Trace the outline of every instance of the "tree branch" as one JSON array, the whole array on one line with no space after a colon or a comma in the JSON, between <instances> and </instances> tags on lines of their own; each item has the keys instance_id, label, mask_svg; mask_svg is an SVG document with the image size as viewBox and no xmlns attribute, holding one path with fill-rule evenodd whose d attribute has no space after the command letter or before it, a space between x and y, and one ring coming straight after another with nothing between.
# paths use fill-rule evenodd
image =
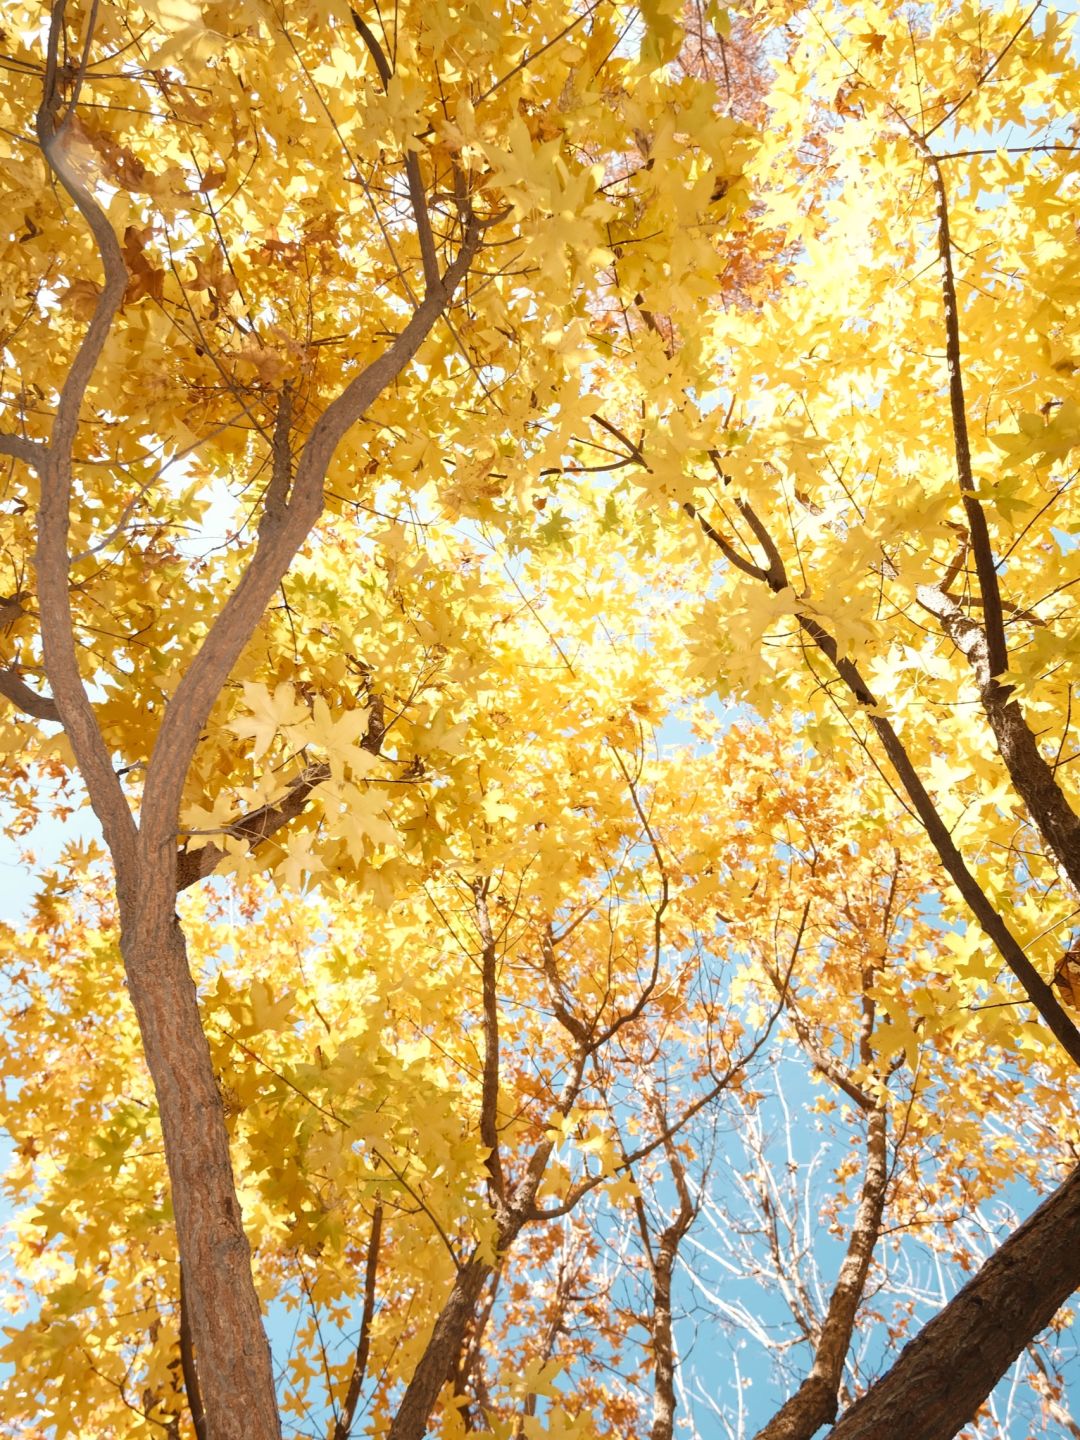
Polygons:
<instances>
[{"instance_id":1,"label":"tree branch","mask_svg":"<svg viewBox=\"0 0 1080 1440\"><path fill-rule=\"evenodd\" d=\"M870 1111L867 1124L867 1150L862 1189L847 1248L818 1338L811 1370L796 1391L756 1436L754 1440L810 1440L820 1427L836 1418L839 1388L859 1306L863 1296L873 1252L879 1238L888 1179L885 1109L879 1104Z\"/></svg>"},{"instance_id":2,"label":"tree branch","mask_svg":"<svg viewBox=\"0 0 1080 1440\"><path fill-rule=\"evenodd\" d=\"M52 699L38 694L26 684L14 670L0 670L0 694L25 713L37 719L62 723L61 715L58 707Z\"/></svg>"},{"instance_id":3,"label":"tree branch","mask_svg":"<svg viewBox=\"0 0 1080 1440\"><path fill-rule=\"evenodd\" d=\"M827 659L857 702L866 708L867 717L910 799L944 867L972 913L1022 987L1026 995L1069 1056L1080 1067L1080 1032L1057 1000L1050 986L1039 974L969 869L912 763L903 744L887 718L879 712L877 702L853 661L840 656L836 641L814 616L798 610L795 618L804 632ZM782 557L763 523L748 503L738 502L768 558L767 584L776 593L789 587Z\"/></svg>"},{"instance_id":4,"label":"tree branch","mask_svg":"<svg viewBox=\"0 0 1080 1440\"><path fill-rule=\"evenodd\" d=\"M813 615L796 610L795 619L867 713L867 717L908 795L939 859L973 915L1017 979L1028 998L1071 1059L1080 1067L1080 1034L1007 925L988 899L963 858L894 728L878 709L877 701L854 662L841 656L836 640ZM775 542L751 505L739 500L739 507L770 562L765 580L773 594L788 588L788 575Z\"/></svg>"},{"instance_id":5,"label":"tree branch","mask_svg":"<svg viewBox=\"0 0 1080 1440\"><path fill-rule=\"evenodd\" d=\"M377 1202L373 1214L365 1267L364 1300L356 1352L345 1399L334 1427L333 1440L349 1440L353 1421L365 1378L370 1344L370 1334L374 1311L378 1264L382 1230L383 1210L381 1202Z\"/></svg>"},{"instance_id":6,"label":"tree branch","mask_svg":"<svg viewBox=\"0 0 1080 1440\"><path fill-rule=\"evenodd\" d=\"M916 592L917 601L940 621L943 629L973 669L983 708L1010 777L1049 850L1078 893L1080 889L1080 821L1056 781L1054 771L1039 750L1037 740L1026 721L1012 687L1003 684L994 676L987 633L941 588L921 585Z\"/></svg>"},{"instance_id":7,"label":"tree branch","mask_svg":"<svg viewBox=\"0 0 1080 1440\"><path fill-rule=\"evenodd\" d=\"M481 244L481 227L471 224L459 252L437 286L427 294L397 338L332 400L314 425L300 455L289 500L280 524L260 539L256 552L237 586L221 610L179 684L166 711L149 761L143 795L140 841L143 854L151 861L173 843L181 792L195 747L218 694L266 609L290 563L323 511L325 473L344 435L410 362L451 300Z\"/></svg>"},{"instance_id":8,"label":"tree branch","mask_svg":"<svg viewBox=\"0 0 1080 1440\"><path fill-rule=\"evenodd\" d=\"M40 442L14 435L0 433L0 455L6 455L21 461L39 470L46 462L48 455L47 447Z\"/></svg>"},{"instance_id":9,"label":"tree branch","mask_svg":"<svg viewBox=\"0 0 1080 1440\"><path fill-rule=\"evenodd\" d=\"M247 842L252 850L301 814L311 793L331 777L330 767L322 762L309 766L291 783L285 796L281 801L266 805L238 818L227 826L224 833ZM194 850L182 850L177 853L176 888L178 893L210 875L227 854L226 850L214 844L209 844Z\"/></svg>"},{"instance_id":10,"label":"tree branch","mask_svg":"<svg viewBox=\"0 0 1080 1440\"><path fill-rule=\"evenodd\" d=\"M1080 1283L1080 1172L1078 1168L998 1249L945 1308L905 1347L896 1363L844 1414L827 1439L831 1440L950 1440L965 1426L1019 1353L1041 1332Z\"/></svg>"},{"instance_id":11,"label":"tree branch","mask_svg":"<svg viewBox=\"0 0 1080 1440\"><path fill-rule=\"evenodd\" d=\"M648 1440L672 1440L676 1405L675 1386L676 1356L672 1317L672 1281L680 1245L697 1213L697 1208L690 1194L684 1166L673 1139L663 1107L655 1093L649 1099L663 1141L663 1145L679 1203L677 1211L658 1236L655 1251L650 1254L650 1267L653 1279L653 1307L651 1329L654 1366L653 1410ZM639 1211L639 1225L644 1210Z\"/></svg>"},{"instance_id":12,"label":"tree branch","mask_svg":"<svg viewBox=\"0 0 1080 1440\"><path fill-rule=\"evenodd\" d=\"M47 450L37 452L41 486L38 514L37 583L45 665L55 703L115 861L121 898L133 883L129 865L134 853L135 824L87 695L79 668L69 585L70 558L68 549L74 444L83 401L129 281L120 246L104 212L67 162L63 131L74 110L70 106L63 124L56 123L60 105L58 53L65 22L66 0L55 0L50 16L42 101L36 119L37 138L47 165L76 206L94 237L105 278L90 323L64 380ZM98 8L95 0L90 13L81 70L87 59Z\"/></svg>"},{"instance_id":13,"label":"tree branch","mask_svg":"<svg viewBox=\"0 0 1080 1440\"><path fill-rule=\"evenodd\" d=\"M407 148L404 159L411 206L416 227L427 294L440 285L438 258L417 152ZM372 57L385 92L388 88L393 72L379 41L355 8L351 8L350 13L354 26Z\"/></svg>"},{"instance_id":14,"label":"tree branch","mask_svg":"<svg viewBox=\"0 0 1080 1440\"><path fill-rule=\"evenodd\" d=\"M485 1161L496 1212L500 1212L506 1195L500 1157L497 1118L500 1078L498 1000L497 989L497 949L491 926L487 902L489 881L477 879L472 886L477 921L482 947L481 959L483 1002L484 1060L479 1130L481 1143L488 1151Z\"/></svg>"},{"instance_id":15,"label":"tree branch","mask_svg":"<svg viewBox=\"0 0 1080 1440\"><path fill-rule=\"evenodd\" d=\"M259 527L260 538L280 525L285 514L292 480L292 457L290 439L293 411L291 386L286 381L279 395L272 440L272 459L271 478L263 496L263 510Z\"/></svg>"},{"instance_id":16,"label":"tree branch","mask_svg":"<svg viewBox=\"0 0 1080 1440\"><path fill-rule=\"evenodd\" d=\"M179 1269L180 1305L180 1320L179 1341L181 1368L188 1404L197 1440L209 1440L206 1417L201 1396L194 1350L191 1322L182 1264Z\"/></svg>"},{"instance_id":17,"label":"tree branch","mask_svg":"<svg viewBox=\"0 0 1080 1440\"><path fill-rule=\"evenodd\" d=\"M938 160L924 139L908 127L916 146L926 163L935 192L942 295L945 315L947 359L953 444L958 481L971 541L983 605L986 648L991 677L1005 673L1008 664L1001 595L986 516L977 495L972 468L963 383L957 295L953 266L947 192Z\"/></svg>"}]
</instances>

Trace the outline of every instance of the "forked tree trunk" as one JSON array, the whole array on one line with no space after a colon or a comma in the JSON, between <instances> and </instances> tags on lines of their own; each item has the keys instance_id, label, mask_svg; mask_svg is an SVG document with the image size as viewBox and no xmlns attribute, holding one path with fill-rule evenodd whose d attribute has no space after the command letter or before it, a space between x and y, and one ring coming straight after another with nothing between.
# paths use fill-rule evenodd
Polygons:
<instances>
[{"instance_id":1,"label":"forked tree trunk","mask_svg":"<svg viewBox=\"0 0 1080 1440\"><path fill-rule=\"evenodd\" d=\"M951 1440L966 1425L1021 1351L1045 1328L1059 1308L1080 1285L1080 1167L982 1266L973 1278L905 1348L891 1370L849 1409L829 1435L829 1440Z\"/></svg>"}]
</instances>

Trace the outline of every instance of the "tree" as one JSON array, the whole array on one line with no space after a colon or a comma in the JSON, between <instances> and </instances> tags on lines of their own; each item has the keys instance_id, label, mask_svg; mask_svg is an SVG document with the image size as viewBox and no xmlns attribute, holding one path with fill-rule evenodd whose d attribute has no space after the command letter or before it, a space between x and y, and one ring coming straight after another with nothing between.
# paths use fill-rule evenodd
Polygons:
<instances>
[{"instance_id":1,"label":"tree","mask_svg":"<svg viewBox=\"0 0 1080 1440\"><path fill-rule=\"evenodd\" d=\"M784 226L789 283L777 283L758 309L732 307L723 317L669 305L663 346L636 361L600 418L651 500L676 504L720 562L720 574L693 627L700 673L719 677L724 693L773 707L783 689L816 717L807 734L832 749L846 729L875 765L883 763L921 822L961 900L1066 1055L1080 1059L1080 1037L1069 1009L1076 811L1065 780L1071 711L1072 542L1060 540L1076 436L1069 350L1071 257L1049 279L1028 257L1058 254L1056 196L1076 188L1069 94L1076 63L1059 16L1005 9L970 29L968 14L837 10L790 16L790 48L773 99L774 144L757 159L754 222ZM999 1027L1016 1023L995 967L978 962L968 984L989 985ZM995 138L1022 113L1028 132L1013 146ZM974 687L987 731L981 734L966 696ZM930 315L940 340L928 350L922 338ZM901 270L901 286L882 285L885 266ZM965 125L992 136L990 146L970 138Z\"/></svg>"},{"instance_id":2,"label":"tree","mask_svg":"<svg viewBox=\"0 0 1080 1440\"><path fill-rule=\"evenodd\" d=\"M1073 440L1069 225L1055 198L1076 186L1068 107L1076 64L1056 16L787 9L735 23L667 3L394 8L56 4L12 17L5 137L5 546L12 570L3 642L16 829L85 786L108 850L71 846L23 934L8 934L13 1190L28 1197L14 1259L47 1308L9 1338L5 1423L55 1432L277 1436L284 1411L302 1433L628 1433L646 1387L653 1440L672 1435L678 1382L677 1266L714 1194L723 1116L751 1136L763 1101L751 1078L784 1034L866 1126L863 1167L841 1166L829 1213L847 1249L822 1314L798 1300L791 1317L814 1356L762 1435L810 1434L833 1415L888 1223L908 1224L948 1251L957 1218L1020 1170L1041 1191L1076 1156L1068 1061L1080 1058L1070 990L1077 820L1063 773L1071 719L1071 545L1058 543ZM954 1433L1080 1278L1063 1268L1034 1288L1014 1336L941 1403L939 1434ZM972 1338L962 1293L839 1427L892 1402L914 1354L947 1359ZM1072 1205L1072 1179L972 1282L1008 1297L1017 1251L1046 1267L1045 1232ZM1003 1055L1016 1110L1053 1133L1038 1156L1001 1142L990 1111ZM1024 115L1023 154L974 155L960 127ZM299 1311L298 1343L277 1383L260 1311L266 1303ZM717 693L758 709L735 727L680 697ZM552 1368L591 1360L612 1372L559 1393ZM108 1176L109 1203L91 1216L78 1196ZM971 1173L953 1173L934 1128L968 1155ZM922 354L927 314L939 317L943 354ZM765 55L787 45L768 98ZM881 289L900 258L907 283Z\"/></svg>"}]
</instances>

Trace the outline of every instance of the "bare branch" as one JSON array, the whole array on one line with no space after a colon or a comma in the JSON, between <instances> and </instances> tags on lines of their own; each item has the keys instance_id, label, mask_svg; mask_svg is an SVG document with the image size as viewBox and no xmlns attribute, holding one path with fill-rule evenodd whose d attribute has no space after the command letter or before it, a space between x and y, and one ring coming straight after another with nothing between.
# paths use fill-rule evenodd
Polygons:
<instances>
[{"instance_id":1,"label":"bare branch","mask_svg":"<svg viewBox=\"0 0 1080 1440\"><path fill-rule=\"evenodd\" d=\"M6 455L21 461L39 470L45 464L48 454L47 447L40 442L18 436L0 433L0 455Z\"/></svg>"},{"instance_id":2,"label":"bare branch","mask_svg":"<svg viewBox=\"0 0 1080 1440\"><path fill-rule=\"evenodd\" d=\"M10 670L0 670L0 694L25 713L37 719L62 723L59 708L52 699L38 694L25 684L16 671Z\"/></svg>"},{"instance_id":3,"label":"bare branch","mask_svg":"<svg viewBox=\"0 0 1080 1440\"><path fill-rule=\"evenodd\" d=\"M886 1136L887 1117L880 1102L869 1114L867 1124L867 1150L862 1189L846 1252L817 1341L812 1368L795 1393L758 1433L754 1440L810 1440L820 1427L835 1419L842 1375L875 1246L880 1235L888 1177Z\"/></svg>"},{"instance_id":4,"label":"bare branch","mask_svg":"<svg viewBox=\"0 0 1080 1440\"><path fill-rule=\"evenodd\" d=\"M373 1214L365 1267L364 1299L356 1351L346 1396L334 1427L333 1440L349 1440L353 1421L365 1379L375 1301L377 1276L383 1217L383 1205L377 1201Z\"/></svg>"}]
</instances>

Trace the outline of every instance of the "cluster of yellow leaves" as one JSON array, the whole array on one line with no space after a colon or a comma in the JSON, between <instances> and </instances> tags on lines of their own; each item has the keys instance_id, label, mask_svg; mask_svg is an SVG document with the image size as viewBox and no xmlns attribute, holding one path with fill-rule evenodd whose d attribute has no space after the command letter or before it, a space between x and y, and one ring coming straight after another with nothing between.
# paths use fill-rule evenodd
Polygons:
<instances>
[{"instance_id":1,"label":"cluster of yellow leaves","mask_svg":"<svg viewBox=\"0 0 1080 1440\"><path fill-rule=\"evenodd\" d=\"M256 546L282 405L291 406L294 448L326 402L381 351L422 288L424 257L409 203L409 157L421 166L440 256L460 240L459 182L489 226L466 299L340 447L327 479L327 511L218 699L188 778L178 839L189 855L217 846L219 878L181 901L263 1300L299 1316L283 1393L296 1427L348 1388L366 1257L381 1226L365 1425L379 1434L466 1252L496 1258L489 1147L482 1144L486 925L494 935L502 1047L495 1117L504 1176L519 1176L544 1152L540 1212L579 1196L578 1210L535 1221L512 1254L488 1341L495 1433L632 1434L648 1356L603 1282L604 1204L624 1223L643 1194L662 1204L671 1157L656 1139L658 1113L676 1116L724 1076L732 1115L760 1102L744 1067L775 1030L842 1069L887 1109L894 1146L890 1222L947 1250L953 1222L1020 1172L1038 1186L1078 1139L1063 1060L1036 1026L1016 1021L1014 993L859 748L862 723L825 674L809 675L794 616L812 615L858 663L908 743L955 838L1048 977L1072 913L981 728L968 666L916 606L922 583L972 588L958 526L930 192L908 128L937 129L953 210L974 463L1009 598L1010 675L1033 726L1068 742L1080 560L1067 503L1078 440L1076 160L1052 151L974 153L981 131L1065 134L1077 68L1064 22L964 4L919 21L868 4L780 8L789 51L777 65L766 133L752 134L680 56L679 5L402 4L380 38L394 62L386 85L346 5L109 5L65 144L121 241L131 283L83 415L71 537L75 620L98 717L135 799L164 705ZM112 901L96 864L72 853L2 957L15 1000L3 1029L14 1277L1 1420L24 1433L150 1435L183 1416L175 1258L157 1116L120 976ZM8 21L15 60L0 106L0 182L13 225L0 240L4 402L25 435L38 439L100 292L97 264L24 137L40 88L40 19L30 6ZM690 503L744 556L762 558L729 489L749 500L785 553L791 584L775 593L718 556L681 507ZM20 755L16 824L36 812L29 776L68 776L67 741L5 715L0 738ZM590 1331L568 1361L624 1356L622 1380L582 1376L560 1393L552 1353L570 1309ZM32 565L34 479L10 475L0 516L3 553ZM33 674L42 662L33 605L4 607L4 667ZM281 807L314 770L318 780L291 821L255 844L236 818ZM575 1024L599 1043L585 1083L563 1104ZM756 706L762 722L681 702L704 691ZM753 293L725 294L735 249L756 278ZM844 1166L825 1214L840 1216L855 1172ZM457 1399L435 1421L445 1438L464 1432Z\"/></svg>"},{"instance_id":2,"label":"cluster of yellow leaves","mask_svg":"<svg viewBox=\"0 0 1080 1440\"><path fill-rule=\"evenodd\" d=\"M600 1281L606 1204L628 1219L638 1194L663 1195L663 1151L627 1167L623 1160L655 1135L655 1096L673 1119L765 1035L786 972L789 1012L827 1054L846 1064L864 996L876 1006L872 1067L857 1078L886 1096L897 1140L892 1215L934 1243L950 1243L942 1225L1069 1144L1077 1126L1061 1085L1043 1081L1032 1109L1024 1053L1009 1080L996 1071L995 1011L970 1008L995 991L994 976L955 964L963 936L943 931L931 897L936 883L918 838L857 780L800 746L794 734L671 704L681 661L680 622L667 600L690 582L693 567L668 563L644 586L611 554L561 549L518 560L511 585L496 550L482 564L471 540L457 540L460 583L483 587L484 667L438 670L438 708L415 698L385 756L358 749L371 713L360 705L336 719L297 682L244 686L224 732L266 770L307 746L347 777L413 773L407 786L382 782L391 832L376 862L383 886L336 872L338 810L322 800L306 818L299 870L191 891L182 904L263 1300L297 1327L284 1394L295 1424L347 1390L364 1258L380 1211L379 1303L370 1338L371 1414L385 1417L395 1385L415 1365L461 1254L495 1243L484 1146L478 1141L484 1055L483 946L474 883L487 880L502 1041L497 1116L503 1174L519 1174L544 1140L556 1141L538 1203L543 1211L591 1184L570 1221L537 1222L505 1261L506 1299L492 1322L492 1389L511 1424L524 1374L551 1361L542 1344L561 1303L579 1313L593 1333L560 1359L583 1366L600 1347L626 1353L621 1378L575 1377L564 1424L615 1434L636 1423L632 1382L648 1361ZM163 1158L133 1018L116 983L115 922L103 880L83 877L80 890L57 880L42 895L29 931L7 937L7 966L23 1001L5 1036L4 1065L18 1082L3 1119L18 1145L9 1190L19 1204L11 1254L41 1313L8 1329L6 1415L12 1424L146 1434L183 1408L176 1358L177 1285ZM570 1109L560 1110L570 1042L559 1005L597 1030L629 1015ZM1015 1115L1042 1129L1042 1151L985 1125L986 1104L1009 1085ZM762 1094L735 1074L726 1105L754 1109ZM553 1265L577 1299L549 1290ZM626 1282L641 1285L640 1258L629 1257ZM420 711L440 742L424 748ZM452 1405L438 1433L456 1435ZM146 1422L124 1410L136 1398Z\"/></svg>"}]
</instances>

